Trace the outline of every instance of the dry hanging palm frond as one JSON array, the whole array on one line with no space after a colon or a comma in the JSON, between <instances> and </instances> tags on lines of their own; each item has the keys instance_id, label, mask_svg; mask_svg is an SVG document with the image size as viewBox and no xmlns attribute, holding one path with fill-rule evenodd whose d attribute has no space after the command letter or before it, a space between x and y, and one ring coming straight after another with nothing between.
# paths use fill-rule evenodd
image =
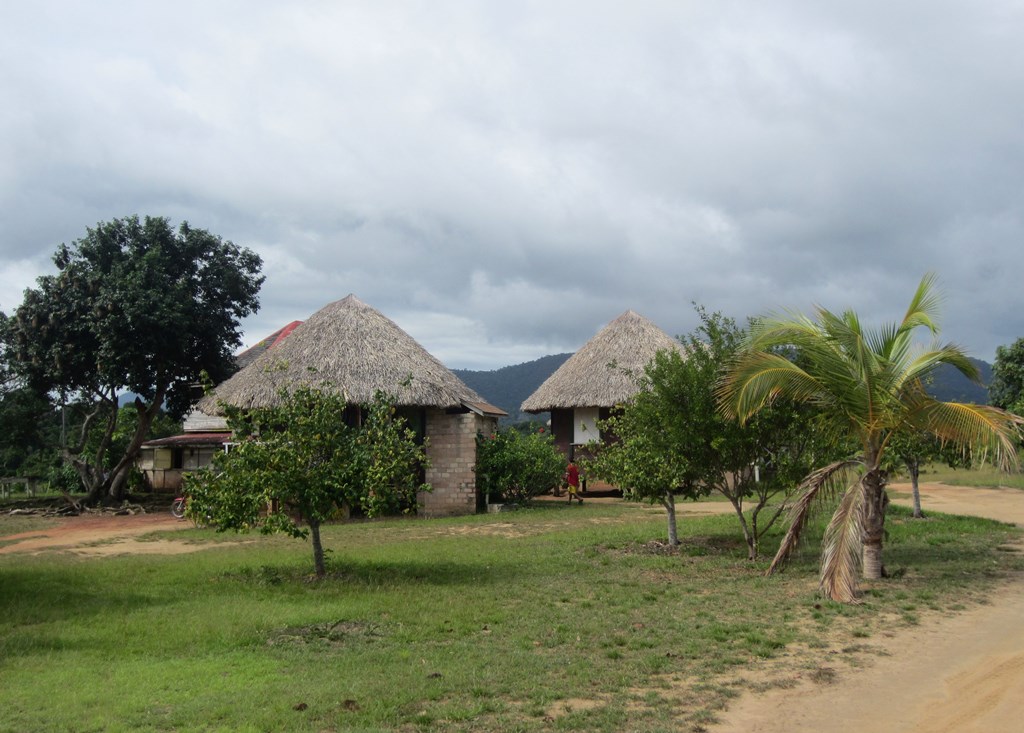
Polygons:
<instances>
[{"instance_id":1,"label":"dry hanging palm frond","mask_svg":"<svg viewBox=\"0 0 1024 733\"><path fill-rule=\"evenodd\" d=\"M820 587L824 595L829 599L847 603L857 603L857 575L862 545L862 525L864 489L859 481L847 489L825 532L822 555Z\"/></svg>"},{"instance_id":2,"label":"dry hanging palm frond","mask_svg":"<svg viewBox=\"0 0 1024 733\"><path fill-rule=\"evenodd\" d=\"M781 569L798 546L817 500L833 494L839 482L851 469L863 465L858 461L844 459L818 469L807 476L798 488L802 494L790 513L790 526L766 574L771 575Z\"/></svg>"}]
</instances>

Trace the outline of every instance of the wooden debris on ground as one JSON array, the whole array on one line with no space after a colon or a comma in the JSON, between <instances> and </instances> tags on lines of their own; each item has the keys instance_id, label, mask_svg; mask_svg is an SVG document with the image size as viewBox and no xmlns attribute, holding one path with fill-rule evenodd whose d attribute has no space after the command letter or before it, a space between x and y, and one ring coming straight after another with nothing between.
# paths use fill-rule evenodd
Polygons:
<instances>
[{"instance_id":1,"label":"wooden debris on ground","mask_svg":"<svg viewBox=\"0 0 1024 733\"><path fill-rule=\"evenodd\" d=\"M140 504L134 504L126 501L119 506L109 506L87 507L80 504L74 505L69 504L54 506L46 506L22 508L15 508L7 512L8 516L30 516L53 517L88 516L127 516L147 513L146 509Z\"/></svg>"}]
</instances>

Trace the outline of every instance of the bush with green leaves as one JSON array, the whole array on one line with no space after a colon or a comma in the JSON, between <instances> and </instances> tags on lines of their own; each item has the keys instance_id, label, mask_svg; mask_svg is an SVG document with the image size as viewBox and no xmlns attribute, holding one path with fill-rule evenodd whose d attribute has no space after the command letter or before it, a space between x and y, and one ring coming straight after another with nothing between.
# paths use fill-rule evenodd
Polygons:
<instances>
[{"instance_id":1,"label":"bush with green leaves","mask_svg":"<svg viewBox=\"0 0 1024 733\"><path fill-rule=\"evenodd\" d=\"M256 528L267 534L279 532L298 538L311 537L316 576L325 576L324 552L320 541L320 526L343 510L356 510L369 517L415 507L417 492L430 489L421 479L427 461L424 448L396 412L388 395L379 392L363 412L365 418L359 426L346 423L347 402L340 394L303 387L289 393L283 391L278 405L244 411L227 405L228 421L239 443L230 453L216 455L211 469L186 476L186 491L190 497L187 512L191 518L211 523L219 530L245 531Z\"/></svg>"},{"instance_id":2,"label":"bush with green leaves","mask_svg":"<svg viewBox=\"0 0 1024 733\"><path fill-rule=\"evenodd\" d=\"M476 472L478 488L494 503L523 503L560 485L563 479L567 461L554 445L553 436L542 428L528 433L512 428L505 428L489 435L477 434L477 459Z\"/></svg>"},{"instance_id":3,"label":"bush with green leaves","mask_svg":"<svg viewBox=\"0 0 1024 733\"><path fill-rule=\"evenodd\" d=\"M1002 345L997 348L996 357L992 367L993 376L989 388L990 404L1024 417L1024 338L1020 338L1010 345Z\"/></svg>"},{"instance_id":4,"label":"bush with green leaves","mask_svg":"<svg viewBox=\"0 0 1024 733\"><path fill-rule=\"evenodd\" d=\"M81 492L83 488L80 477L73 467L66 463L61 463L51 468L50 469L46 479L50 490L65 493Z\"/></svg>"}]
</instances>

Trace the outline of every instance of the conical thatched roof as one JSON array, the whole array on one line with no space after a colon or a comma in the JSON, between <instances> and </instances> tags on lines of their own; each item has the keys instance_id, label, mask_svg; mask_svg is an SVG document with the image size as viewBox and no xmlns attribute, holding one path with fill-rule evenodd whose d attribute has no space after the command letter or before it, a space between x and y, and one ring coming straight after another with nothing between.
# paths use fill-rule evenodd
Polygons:
<instances>
[{"instance_id":1,"label":"conical thatched roof","mask_svg":"<svg viewBox=\"0 0 1024 733\"><path fill-rule=\"evenodd\" d=\"M381 390L396 396L397 405L446 408L466 407L489 414L505 414L487 403L392 321L354 296L350 295L319 310L271 349L266 351L200 401L198 409L210 414L224 414L218 402L226 402L243 408L269 406L277 402L282 389L304 385L342 392L353 403L366 403L372 400L375 391Z\"/></svg>"},{"instance_id":2,"label":"conical thatched roof","mask_svg":"<svg viewBox=\"0 0 1024 733\"><path fill-rule=\"evenodd\" d=\"M609 323L547 379L521 406L522 411L536 413L558 408L597 407L611 407L630 400L637 392L636 378L659 350L675 349L683 353L682 344L669 336L648 319L630 310Z\"/></svg>"}]
</instances>

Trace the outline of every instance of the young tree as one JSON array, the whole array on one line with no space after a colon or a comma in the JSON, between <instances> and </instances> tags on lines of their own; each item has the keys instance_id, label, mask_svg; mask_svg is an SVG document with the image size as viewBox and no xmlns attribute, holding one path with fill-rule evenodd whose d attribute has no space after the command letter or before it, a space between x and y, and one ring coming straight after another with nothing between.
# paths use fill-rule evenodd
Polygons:
<instances>
[{"instance_id":1,"label":"young tree","mask_svg":"<svg viewBox=\"0 0 1024 733\"><path fill-rule=\"evenodd\" d=\"M906 430L895 433L890 439L887 453L898 460L887 462L886 469L897 467L900 463L905 468L911 481L912 493L913 518L919 519L924 518L920 496L919 479L921 467L925 464L936 461L941 461L952 468L971 466L971 455L970 451L942 441L929 431L913 430Z\"/></svg>"},{"instance_id":2,"label":"young tree","mask_svg":"<svg viewBox=\"0 0 1024 733\"><path fill-rule=\"evenodd\" d=\"M985 446L1003 463L1016 461L1015 443L1022 420L997 408L936 400L928 395L922 383L939 364L949 364L977 382L977 370L956 345L935 345L926 349L914 349L913 334L921 326L937 334L934 276L923 277L901 322L867 330L853 311L836 314L819 307L816 321L802 316L764 319L754 326L748 343L732 365L718 392L722 411L746 421L782 396L822 407L824 419L859 445L860 453L824 466L806 477L789 529L768 572L778 570L796 547L814 504L832 489L842 489L842 499L826 531L822 556L821 589L829 599L852 603L857 597L856 567L862 553L864 578L881 578L887 474L882 465L892 437L902 431L925 431L964 447ZM790 349L796 358L778 352L779 348Z\"/></svg>"},{"instance_id":3,"label":"young tree","mask_svg":"<svg viewBox=\"0 0 1024 733\"><path fill-rule=\"evenodd\" d=\"M282 396L278 405L244 412L227 406L229 424L240 442L231 452L216 456L211 469L190 474L186 480L189 517L212 522L219 531L259 529L264 533L281 532L296 538L311 537L314 566L317 578L326 574L320 525L349 508L359 509L368 516L415 506L416 492L429 489L419 478L427 460L422 446L416 444L414 434L396 414L387 395L377 394L362 427L346 423L347 405L342 395L304 387Z\"/></svg>"},{"instance_id":4,"label":"young tree","mask_svg":"<svg viewBox=\"0 0 1024 733\"><path fill-rule=\"evenodd\" d=\"M676 450L671 429L677 422L676 417L679 407L664 398L664 387L657 367L651 367L641 382L641 390L631 402L600 424L601 431L615 436L611 442L592 448L593 456L582 462L586 472L620 487L626 499L661 504L666 513L668 543L672 546L679 545L675 507L676 493L695 500L705 491L693 478L693 466L685 454ZM660 351L655 360L676 364L679 354Z\"/></svg>"},{"instance_id":5,"label":"young tree","mask_svg":"<svg viewBox=\"0 0 1024 733\"><path fill-rule=\"evenodd\" d=\"M234 370L232 351L240 343L239 320L257 310L261 260L256 254L184 222L174 231L167 219L130 217L99 224L71 246L61 245L53 257L58 273L40 277L8 323L6 340L12 369L40 393L86 401L94 407L79 428L77 440L64 448L65 457L77 470L92 502L105 494L120 499L130 469L154 417L164 405L172 416L181 417L190 402L190 385L200 382L203 371L218 382ZM109 471L104 468L118 422L117 395L120 390L134 391L138 423L132 437ZM101 424L103 437L92 452L85 449L92 426Z\"/></svg>"},{"instance_id":6,"label":"young tree","mask_svg":"<svg viewBox=\"0 0 1024 733\"><path fill-rule=\"evenodd\" d=\"M637 398L603 426L618 439L599 451L588 469L624 489L630 497L661 502L667 512L670 543L677 542L674 492L691 499L714 491L726 497L734 508L751 559L757 558L760 540L784 512L788 496L810 465L812 458L827 447L819 432L807 428L812 410L783 402L743 426L718 412L714 391L722 369L742 342L744 331L731 319L696 307L702 324L682 340L687 354L685 358L675 351L660 352L646 369Z\"/></svg>"},{"instance_id":7,"label":"young tree","mask_svg":"<svg viewBox=\"0 0 1024 733\"><path fill-rule=\"evenodd\" d=\"M996 354L996 358L992 368L993 378L989 388L989 401L992 405L1009 411L1019 415L1024 415L1024 338L1019 338L1011 346L998 346Z\"/></svg>"}]
</instances>

